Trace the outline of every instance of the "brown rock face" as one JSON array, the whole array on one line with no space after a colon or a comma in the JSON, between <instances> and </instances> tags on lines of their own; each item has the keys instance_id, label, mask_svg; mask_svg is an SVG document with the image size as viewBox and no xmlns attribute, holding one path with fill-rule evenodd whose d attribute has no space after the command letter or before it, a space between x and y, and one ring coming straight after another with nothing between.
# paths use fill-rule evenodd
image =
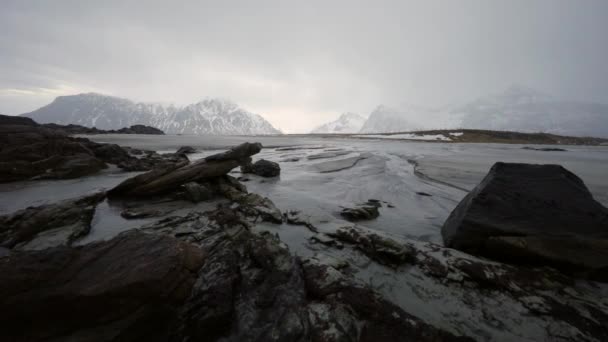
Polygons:
<instances>
[{"instance_id":1,"label":"brown rock face","mask_svg":"<svg viewBox=\"0 0 608 342\"><path fill-rule=\"evenodd\" d=\"M594 278L608 280L608 210L594 199L580 178L559 165L541 165L496 163L482 182L461 201L443 225L442 233L446 246L508 262L552 266L570 272L586 274Z\"/></svg>"},{"instance_id":2,"label":"brown rock face","mask_svg":"<svg viewBox=\"0 0 608 342\"><path fill-rule=\"evenodd\" d=\"M3 280L0 284L0 317L3 327L0 332L0 339L7 341L58 340L89 341L132 340L163 341L168 339L169 328L177 318L177 309L188 298L198 270L203 263L203 254L198 248L171 238L130 231L109 241L97 243L78 248L60 247L30 252L13 252L7 257L0 259L0 271Z\"/></svg>"}]
</instances>

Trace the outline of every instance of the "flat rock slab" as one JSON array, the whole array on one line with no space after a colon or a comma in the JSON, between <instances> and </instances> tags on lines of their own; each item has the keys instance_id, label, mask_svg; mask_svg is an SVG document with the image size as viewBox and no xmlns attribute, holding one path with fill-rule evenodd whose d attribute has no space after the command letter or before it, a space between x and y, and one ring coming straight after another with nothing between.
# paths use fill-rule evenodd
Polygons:
<instances>
[{"instance_id":1,"label":"flat rock slab","mask_svg":"<svg viewBox=\"0 0 608 342\"><path fill-rule=\"evenodd\" d=\"M41 249L63 245L69 245L77 239L85 235L90 231L91 223L97 204L105 198L105 193L101 192L79 198L66 200L51 204L27 208L8 215L0 216L0 246L19 249Z\"/></svg>"},{"instance_id":2,"label":"flat rock slab","mask_svg":"<svg viewBox=\"0 0 608 342\"><path fill-rule=\"evenodd\" d=\"M553 266L561 269L578 273L590 273L595 278L608 278L608 210L594 199L581 179L561 166L554 165L513 164L500 162L495 164L480 184L464 198L447 219L442 228L442 233L446 246L508 262Z\"/></svg>"}]
</instances>

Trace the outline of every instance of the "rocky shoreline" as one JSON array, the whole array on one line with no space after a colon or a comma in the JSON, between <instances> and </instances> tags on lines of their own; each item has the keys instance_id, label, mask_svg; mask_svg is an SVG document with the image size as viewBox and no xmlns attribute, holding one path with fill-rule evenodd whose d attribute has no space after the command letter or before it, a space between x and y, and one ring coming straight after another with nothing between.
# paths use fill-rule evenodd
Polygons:
<instances>
[{"instance_id":1,"label":"rocky shoreline","mask_svg":"<svg viewBox=\"0 0 608 342\"><path fill-rule=\"evenodd\" d=\"M278 163L251 160L263 147L258 143L246 143L190 163L185 153L163 155L70 137L45 128L24 128L0 124L6 144L0 151L1 163L14 163L4 168L2 180L61 178L67 160L89 158L127 170L145 171L104 192L22 210L0 217L0 318L5 328L0 331L3 341L108 341L131 340L172 341L429 341L608 341L608 311L605 254L608 229L608 209L595 202L580 179L561 167L500 164L458 206L444 225L444 239L447 246L398 238L365 227L365 222L376 219L379 207L391 205L374 199L355 207L343 209L341 215L350 221L331 226L315 226L299 211L284 211L270 199L248 191L247 187L229 174L234 168L273 178L281 173ZM88 235L97 205L110 200L127 217L147 217L153 221L109 239L81 245L76 242ZM267 225L299 233L314 253L300 255L296 246L263 228ZM193 210L183 216L152 208L152 203L162 203L161 208L178 207L184 200L193 203L218 202L212 210ZM64 159L48 169L18 177L21 168L31 168L42 161L59 157ZM441 321L427 312L442 310L447 306L459 306L462 314ZM393 288L377 287L367 275L384 274ZM94 173L71 171L74 177ZM522 209L526 209L516 221L512 219ZM41 145L55 146L45 151ZM582 261L577 264L568 255Z\"/></svg>"}]
</instances>

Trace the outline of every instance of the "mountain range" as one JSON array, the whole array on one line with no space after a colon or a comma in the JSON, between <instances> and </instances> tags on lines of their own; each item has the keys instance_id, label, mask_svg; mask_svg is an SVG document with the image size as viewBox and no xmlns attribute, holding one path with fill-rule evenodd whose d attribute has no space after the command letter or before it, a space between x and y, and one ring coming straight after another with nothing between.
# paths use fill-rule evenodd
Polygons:
<instances>
[{"instance_id":1,"label":"mountain range","mask_svg":"<svg viewBox=\"0 0 608 342\"><path fill-rule=\"evenodd\" d=\"M385 133L432 129L455 129L462 128L552 133L562 135L608 137L608 105L603 104L560 100L530 88L522 86L512 86L500 93L481 97L466 104L444 108L428 108L410 105L404 105L392 107L382 105L373 110L365 122L361 125L360 133ZM320 127L334 127L333 122ZM344 133L335 130L323 133Z\"/></svg>"},{"instance_id":2,"label":"mountain range","mask_svg":"<svg viewBox=\"0 0 608 342\"><path fill-rule=\"evenodd\" d=\"M40 123L74 124L106 130L118 129L138 124L150 126L160 129L169 134L245 135L268 134L277 134L281 133L260 115L249 112L229 101L221 99L208 99L182 107L148 103L138 103L122 98L92 93L58 97L51 103L37 110L22 115L33 119Z\"/></svg>"},{"instance_id":3,"label":"mountain range","mask_svg":"<svg viewBox=\"0 0 608 342\"><path fill-rule=\"evenodd\" d=\"M356 133L360 131L362 127L366 120L366 118L360 115L353 113L348 112L342 114L339 118L335 120L320 126L319 126L310 132L315 134L326 133Z\"/></svg>"}]
</instances>

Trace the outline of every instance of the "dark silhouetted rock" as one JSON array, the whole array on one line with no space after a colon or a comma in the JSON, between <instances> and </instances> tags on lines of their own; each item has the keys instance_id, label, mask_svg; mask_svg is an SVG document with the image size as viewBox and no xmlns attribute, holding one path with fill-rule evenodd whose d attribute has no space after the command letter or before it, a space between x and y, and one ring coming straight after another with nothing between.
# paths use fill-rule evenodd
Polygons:
<instances>
[{"instance_id":1,"label":"dark silhouetted rock","mask_svg":"<svg viewBox=\"0 0 608 342\"><path fill-rule=\"evenodd\" d=\"M25 117L17 116L4 115L0 114L0 125L19 125L34 126L38 126L38 125L35 121L30 118Z\"/></svg>"},{"instance_id":2,"label":"dark silhouetted rock","mask_svg":"<svg viewBox=\"0 0 608 342\"><path fill-rule=\"evenodd\" d=\"M206 185L195 182L190 182L183 185L185 191L186 199L187 199L195 203L207 200L213 198L214 192L208 187Z\"/></svg>"},{"instance_id":3,"label":"dark silhouetted rock","mask_svg":"<svg viewBox=\"0 0 608 342\"><path fill-rule=\"evenodd\" d=\"M62 245L69 245L77 239L89 233L96 205L105 198L105 193L96 193L82 198L65 200L57 203L27 208L5 216L0 216L0 245L8 248L27 249L42 249Z\"/></svg>"},{"instance_id":4,"label":"dark silhouetted rock","mask_svg":"<svg viewBox=\"0 0 608 342\"><path fill-rule=\"evenodd\" d=\"M64 157L62 162L54 166L53 169L45 173L36 176L35 179L68 179L77 178L93 174L103 169L107 168L107 165L101 160L87 154L78 154L68 157Z\"/></svg>"},{"instance_id":5,"label":"dark silhouetted rock","mask_svg":"<svg viewBox=\"0 0 608 342\"><path fill-rule=\"evenodd\" d=\"M164 135L164 132L160 129L149 126L143 125L133 125L127 128L118 129L115 133L130 134L145 134L160 135ZM108 131L111 132L113 131Z\"/></svg>"},{"instance_id":6,"label":"dark silhouetted rock","mask_svg":"<svg viewBox=\"0 0 608 342\"><path fill-rule=\"evenodd\" d=\"M38 251L12 252L10 257L0 259L0 273L2 277L0 284L0 319L3 323L0 338L5 341L61 340L86 341L168 341L172 326L178 321L179 309L189 297L199 269L203 263L203 252L195 246L167 237L131 231L120 235L109 241L91 244L79 248L59 247Z\"/></svg>"},{"instance_id":7,"label":"dark silhouetted rock","mask_svg":"<svg viewBox=\"0 0 608 342\"><path fill-rule=\"evenodd\" d=\"M446 246L508 262L552 266L570 272L586 274L594 278L608 280L608 210L594 199L580 178L559 165L541 165L496 163L482 182L461 201L443 225L442 233Z\"/></svg>"},{"instance_id":8,"label":"dark silhouetted rock","mask_svg":"<svg viewBox=\"0 0 608 342\"><path fill-rule=\"evenodd\" d=\"M555 152L563 152L567 151L566 149L558 148L538 148L526 146L524 147L522 147L522 149L538 151Z\"/></svg>"},{"instance_id":9,"label":"dark silhouetted rock","mask_svg":"<svg viewBox=\"0 0 608 342\"><path fill-rule=\"evenodd\" d=\"M270 161L263 159L261 159L253 163L240 168L243 173L252 173L264 177L275 177L280 175L281 170L279 164L275 162Z\"/></svg>"},{"instance_id":10,"label":"dark silhouetted rock","mask_svg":"<svg viewBox=\"0 0 608 342\"><path fill-rule=\"evenodd\" d=\"M193 147L189 146L181 146L176 152L176 154L190 154L198 152Z\"/></svg>"},{"instance_id":11,"label":"dark silhouetted rock","mask_svg":"<svg viewBox=\"0 0 608 342\"><path fill-rule=\"evenodd\" d=\"M353 208L345 208L339 213L342 217L350 221L370 220L378 217L379 215L378 205L374 204L367 204L363 205Z\"/></svg>"}]
</instances>

